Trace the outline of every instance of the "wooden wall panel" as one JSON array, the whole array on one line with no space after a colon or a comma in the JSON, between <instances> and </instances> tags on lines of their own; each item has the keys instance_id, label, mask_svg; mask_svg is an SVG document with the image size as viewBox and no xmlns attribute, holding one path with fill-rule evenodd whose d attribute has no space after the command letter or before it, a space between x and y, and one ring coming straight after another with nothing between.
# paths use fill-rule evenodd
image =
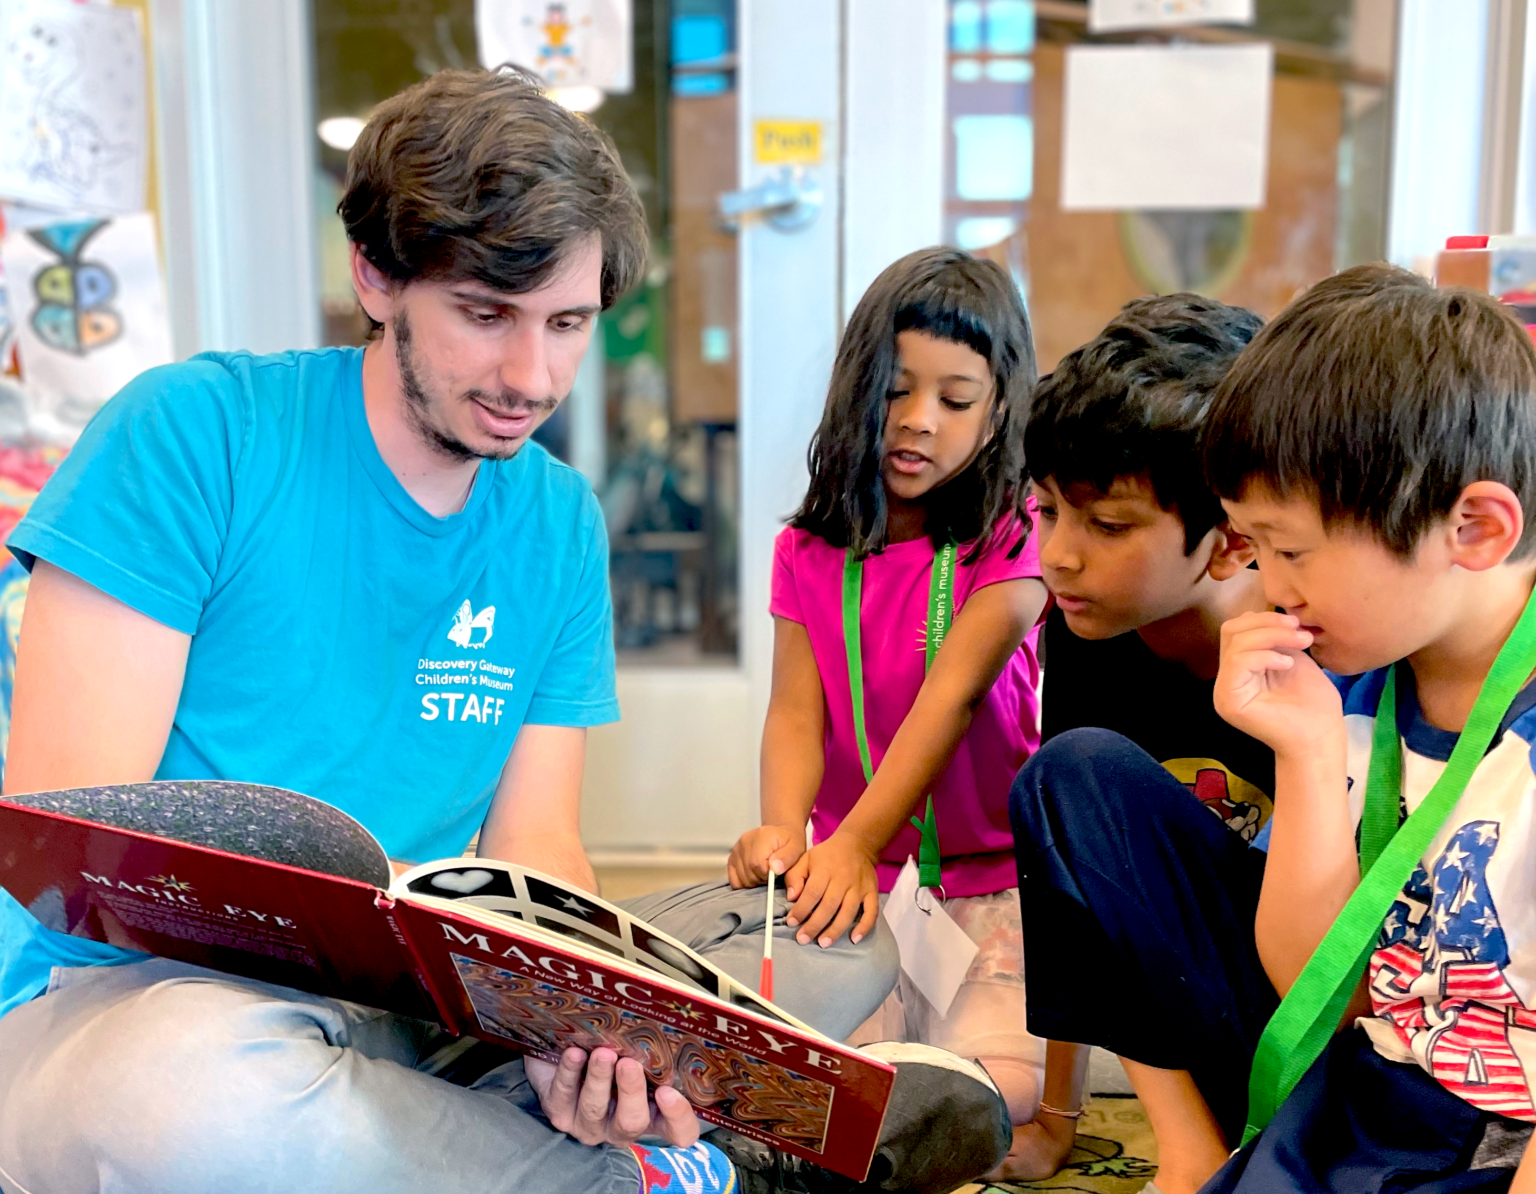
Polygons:
<instances>
[{"instance_id":1,"label":"wooden wall panel","mask_svg":"<svg viewBox=\"0 0 1536 1194\"><path fill-rule=\"evenodd\" d=\"M728 424L736 422L738 405L737 237L716 227L715 212L717 194L737 187L737 101L734 92L717 95L674 97L671 104L672 244L673 257L671 339L672 415L676 422ZM706 358L706 345L714 358Z\"/></svg>"}]
</instances>

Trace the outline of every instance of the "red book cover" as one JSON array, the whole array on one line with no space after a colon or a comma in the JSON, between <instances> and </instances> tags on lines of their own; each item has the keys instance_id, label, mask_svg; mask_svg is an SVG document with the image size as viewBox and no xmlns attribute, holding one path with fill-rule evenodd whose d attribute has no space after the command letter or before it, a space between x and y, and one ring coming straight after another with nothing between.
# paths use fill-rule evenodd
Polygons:
<instances>
[{"instance_id":1,"label":"red book cover","mask_svg":"<svg viewBox=\"0 0 1536 1194\"><path fill-rule=\"evenodd\" d=\"M866 1176L894 1079L894 1068L817 1034L670 937L601 899L524 868L482 859L453 859L418 867L391 885L389 859L361 825L329 805L280 789L218 781L155 782L0 799L0 885L49 929L424 1019L553 1061L566 1046L607 1046L641 1061L652 1083L675 1085L707 1120L860 1181Z\"/></svg>"},{"instance_id":2,"label":"red book cover","mask_svg":"<svg viewBox=\"0 0 1536 1194\"><path fill-rule=\"evenodd\" d=\"M705 994L661 973L644 973L601 951L527 932L475 910L401 899L394 908L422 966L443 999L452 1003L466 1031L487 1040L513 1044L550 1061L572 1044L589 1049L605 1045L641 1061L652 1084L671 1084L688 1098L701 1118L861 1181L866 1176L894 1079L894 1069L746 1002L740 1003Z\"/></svg>"},{"instance_id":3,"label":"red book cover","mask_svg":"<svg viewBox=\"0 0 1536 1194\"><path fill-rule=\"evenodd\" d=\"M0 885L50 929L254 979L330 996L422 1019L440 1019L413 972L413 962L384 911L375 905L384 894L373 884L105 825L0 800Z\"/></svg>"}]
</instances>

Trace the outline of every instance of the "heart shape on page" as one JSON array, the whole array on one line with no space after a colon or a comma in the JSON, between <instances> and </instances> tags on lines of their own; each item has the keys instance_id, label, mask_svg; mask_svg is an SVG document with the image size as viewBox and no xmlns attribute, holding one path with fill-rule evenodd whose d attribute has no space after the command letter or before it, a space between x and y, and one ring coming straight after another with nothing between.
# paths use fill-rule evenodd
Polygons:
<instances>
[{"instance_id":1,"label":"heart shape on page","mask_svg":"<svg viewBox=\"0 0 1536 1194\"><path fill-rule=\"evenodd\" d=\"M480 889L492 881L493 875L490 871L478 869L457 872L451 871L441 872L432 876L430 882L433 887L451 891L461 895L468 895Z\"/></svg>"}]
</instances>

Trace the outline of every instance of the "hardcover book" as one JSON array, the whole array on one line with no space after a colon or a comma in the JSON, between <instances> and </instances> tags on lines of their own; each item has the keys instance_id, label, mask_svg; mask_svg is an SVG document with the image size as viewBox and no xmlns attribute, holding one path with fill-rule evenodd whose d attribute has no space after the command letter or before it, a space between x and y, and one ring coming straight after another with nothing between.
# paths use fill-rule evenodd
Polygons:
<instances>
[{"instance_id":1,"label":"hardcover book","mask_svg":"<svg viewBox=\"0 0 1536 1194\"><path fill-rule=\"evenodd\" d=\"M529 869L487 859L457 858L421 865L393 880L385 851L359 823L330 805L283 789L222 781L156 782L17 796L0 801L0 885L50 929L438 1023L445 1028L553 1061L566 1047L610 1047L641 1062L652 1084L671 1084L688 1098L702 1118L860 1181L868 1173L895 1069L820 1035L664 933L586 891Z\"/></svg>"}]
</instances>

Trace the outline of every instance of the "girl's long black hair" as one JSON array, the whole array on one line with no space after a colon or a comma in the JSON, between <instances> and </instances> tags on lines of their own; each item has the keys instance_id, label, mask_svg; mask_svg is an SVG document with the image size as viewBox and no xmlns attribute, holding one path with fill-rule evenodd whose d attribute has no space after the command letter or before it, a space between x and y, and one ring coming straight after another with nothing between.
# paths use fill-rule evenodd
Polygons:
<instances>
[{"instance_id":1,"label":"girl's long black hair","mask_svg":"<svg viewBox=\"0 0 1536 1194\"><path fill-rule=\"evenodd\" d=\"M808 451L810 482L805 499L789 524L819 536L835 547L852 549L859 560L885 548L887 531L887 503L881 470L889 399L898 367L897 334L912 329L971 348L990 363L997 401L993 436L969 467L925 497L927 530L937 549L949 542L976 542L964 562L974 562L1008 514L1016 514L1028 534L1023 436L1037 371L1030 324L1019 290L1002 266L956 249L939 247L913 252L884 269L859 301L840 340L822 419ZM1022 534L1009 552L1016 555L1025 542Z\"/></svg>"}]
</instances>

